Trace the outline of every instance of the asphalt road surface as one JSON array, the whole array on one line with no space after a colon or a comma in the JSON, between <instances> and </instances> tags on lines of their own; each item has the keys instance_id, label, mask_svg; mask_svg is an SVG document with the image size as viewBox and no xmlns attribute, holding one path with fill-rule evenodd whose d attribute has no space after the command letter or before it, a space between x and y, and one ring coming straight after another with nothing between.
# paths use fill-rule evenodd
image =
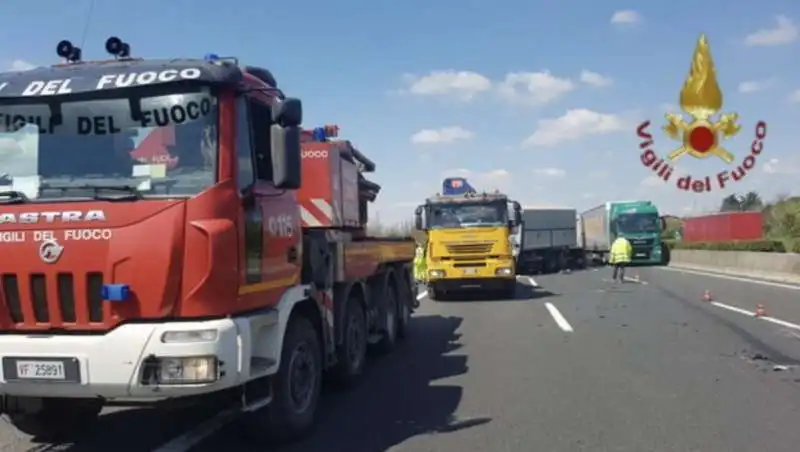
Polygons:
<instances>
[{"instance_id":1,"label":"asphalt road surface","mask_svg":"<svg viewBox=\"0 0 800 452\"><path fill-rule=\"evenodd\" d=\"M260 448L248 442L236 423L202 422L214 415L204 410L166 413L130 409L106 414L100 431L73 445L37 445L4 425L0 431L1 451L52 450L73 451L185 451L197 440L192 452L209 452L222 450L292 452L472 451L568 452L581 451L679 452L800 451L800 319L800 288L658 268L630 270L628 277L639 276L639 282L611 283L608 269L521 278L515 301L473 299L441 302L424 299L413 321L411 335L394 355L374 359L362 384L346 392L326 391L317 428L306 441L284 448ZM761 303L764 316L753 317ZM172 439L172 449L160 447ZM707 290L712 300L703 300Z\"/></svg>"}]
</instances>

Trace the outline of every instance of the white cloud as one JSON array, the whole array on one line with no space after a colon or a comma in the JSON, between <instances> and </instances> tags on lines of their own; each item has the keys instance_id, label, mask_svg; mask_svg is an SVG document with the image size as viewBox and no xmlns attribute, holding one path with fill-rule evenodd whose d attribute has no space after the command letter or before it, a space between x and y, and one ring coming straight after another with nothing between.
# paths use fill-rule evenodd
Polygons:
<instances>
[{"instance_id":1,"label":"white cloud","mask_svg":"<svg viewBox=\"0 0 800 452\"><path fill-rule=\"evenodd\" d=\"M415 144L437 144L450 143L461 140L468 140L474 137L474 133L459 126L455 126L438 129L423 129L411 136L410 141Z\"/></svg>"},{"instance_id":2,"label":"white cloud","mask_svg":"<svg viewBox=\"0 0 800 452\"><path fill-rule=\"evenodd\" d=\"M768 174L783 175L795 175L800 174L800 165L795 163L782 161L777 158L771 158L769 161L764 163L762 168L764 172Z\"/></svg>"},{"instance_id":3,"label":"white cloud","mask_svg":"<svg viewBox=\"0 0 800 452\"><path fill-rule=\"evenodd\" d=\"M746 36L744 41L746 46L771 46L788 44L798 39L799 34L798 29L791 19L783 15L775 16L776 24L774 28L758 30Z\"/></svg>"},{"instance_id":4,"label":"white cloud","mask_svg":"<svg viewBox=\"0 0 800 452\"><path fill-rule=\"evenodd\" d=\"M673 103L662 103L659 108L664 113L680 113L681 111L681 107Z\"/></svg>"},{"instance_id":5,"label":"white cloud","mask_svg":"<svg viewBox=\"0 0 800 452\"><path fill-rule=\"evenodd\" d=\"M789 96L789 101L793 103L800 103L800 89L793 91Z\"/></svg>"},{"instance_id":6,"label":"white cloud","mask_svg":"<svg viewBox=\"0 0 800 452\"><path fill-rule=\"evenodd\" d=\"M737 90L741 93L752 93L762 91L767 89L774 85L775 81L774 79L769 79L765 80L761 80L745 81L740 83Z\"/></svg>"},{"instance_id":7,"label":"white cloud","mask_svg":"<svg viewBox=\"0 0 800 452\"><path fill-rule=\"evenodd\" d=\"M408 92L414 95L425 96L442 96L453 97L465 101L472 100L477 94L490 90L492 83L488 78L476 72L468 71L442 70L444 71L433 71L426 75L420 77L415 75L406 75L405 78L409 84Z\"/></svg>"},{"instance_id":8,"label":"white cloud","mask_svg":"<svg viewBox=\"0 0 800 452\"><path fill-rule=\"evenodd\" d=\"M476 190L483 191L499 190L505 193L510 188L513 178L511 173L504 169L497 169L483 172L470 170L465 168L457 168L442 172L442 177L462 177L467 178L470 183Z\"/></svg>"},{"instance_id":9,"label":"white cloud","mask_svg":"<svg viewBox=\"0 0 800 452\"><path fill-rule=\"evenodd\" d=\"M660 188L666 185L666 183L663 178L657 176L657 175L653 174L648 176L640 182L641 186L649 188Z\"/></svg>"},{"instance_id":10,"label":"white cloud","mask_svg":"<svg viewBox=\"0 0 800 452\"><path fill-rule=\"evenodd\" d=\"M612 79L591 71L583 70L580 76L580 81L591 86L596 87L606 87L612 85L613 83Z\"/></svg>"},{"instance_id":11,"label":"white cloud","mask_svg":"<svg viewBox=\"0 0 800 452\"><path fill-rule=\"evenodd\" d=\"M25 71L33 69L36 67L35 65L26 61L17 59L12 61L9 67L9 71Z\"/></svg>"},{"instance_id":12,"label":"white cloud","mask_svg":"<svg viewBox=\"0 0 800 452\"><path fill-rule=\"evenodd\" d=\"M557 118L538 120L536 131L521 144L525 147L546 147L553 146L566 141L576 141L587 136L612 133L623 130L627 124L619 116L612 114L607 114L585 109L570 109L562 116Z\"/></svg>"},{"instance_id":13,"label":"white cloud","mask_svg":"<svg viewBox=\"0 0 800 452\"><path fill-rule=\"evenodd\" d=\"M538 168L534 170L534 174L538 175L557 178L563 177L565 175L565 171L563 169L555 168Z\"/></svg>"},{"instance_id":14,"label":"white cloud","mask_svg":"<svg viewBox=\"0 0 800 452\"><path fill-rule=\"evenodd\" d=\"M637 12L632 10L619 10L614 13L611 18L610 21L611 24L631 24L640 22L642 19L641 15Z\"/></svg>"},{"instance_id":15,"label":"white cloud","mask_svg":"<svg viewBox=\"0 0 800 452\"><path fill-rule=\"evenodd\" d=\"M500 84L498 90L501 97L510 102L515 103L520 103L532 105L544 105L552 102L575 89L574 83L570 79L554 77L548 70L537 72L520 72L508 73Z\"/></svg>"},{"instance_id":16,"label":"white cloud","mask_svg":"<svg viewBox=\"0 0 800 452\"><path fill-rule=\"evenodd\" d=\"M584 199L592 199L596 197L596 193L586 192L584 193L582 193L581 196Z\"/></svg>"},{"instance_id":17,"label":"white cloud","mask_svg":"<svg viewBox=\"0 0 800 452\"><path fill-rule=\"evenodd\" d=\"M592 179L599 180L605 180L609 178L610 178L610 173L609 171L601 170L594 170L589 172L588 176Z\"/></svg>"}]
</instances>

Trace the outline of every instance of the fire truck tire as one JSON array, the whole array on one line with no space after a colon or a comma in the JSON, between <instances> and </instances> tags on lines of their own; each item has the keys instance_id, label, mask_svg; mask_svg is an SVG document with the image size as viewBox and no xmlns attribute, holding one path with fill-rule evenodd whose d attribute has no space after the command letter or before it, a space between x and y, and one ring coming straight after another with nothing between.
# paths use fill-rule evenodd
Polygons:
<instances>
[{"instance_id":1,"label":"fire truck tire","mask_svg":"<svg viewBox=\"0 0 800 452\"><path fill-rule=\"evenodd\" d=\"M248 435L259 441L267 443L287 443L298 439L313 426L320 397L323 365L319 336L309 320L302 316L297 316L290 321L285 334L281 356L280 370L273 380L273 398L271 403L262 409L246 415L244 419L244 426Z\"/></svg>"},{"instance_id":2,"label":"fire truck tire","mask_svg":"<svg viewBox=\"0 0 800 452\"><path fill-rule=\"evenodd\" d=\"M410 322L411 312L411 305L419 306L416 297L418 296L417 291L412 289L416 286L416 281L414 281L407 275L399 279L398 283L399 293L401 294L399 310L398 326L397 331L398 338L402 339L406 337L408 333L408 326Z\"/></svg>"},{"instance_id":3,"label":"fire truck tire","mask_svg":"<svg viewBox=\"0 0 800 452\"><path fill-rule=\"evenodd\" d=\"M348 386L357 382L363 374L366 359L367 345L367 327L365 311L359 299L351 294L346 306L343 341L337 349L337 363L333 370L333 374L338 383Z\"/></svg>"},{"instance_id":4,"label":"fire truck tire","mask_svg":"<svg viewBox=\"0 0 800 452\"><path fill-rule=\"evenodd\" d=\"M397 345L400 320L400 313L399 292L397 287L396 280L392 277L386 277L384 281L383 293L385 298L385 328L381 339L377 346L378 352L386 354L393 352Z\"/></svg>"},{"instance_id":5,"label":"fire truck tire","mask_svg":"<svg viewBox=\"0 0 800 452\"><path fill-rule=\"evenodd\" d=\"M49 441L65 441L71 439L88 430L97 423L103 404L98 400L75 399L65 398L43 398L42 407L38 412L30 413L9 414L8 418L12 425L22 432L32 436L38 440Z\"/></svg>"}]
</instances>

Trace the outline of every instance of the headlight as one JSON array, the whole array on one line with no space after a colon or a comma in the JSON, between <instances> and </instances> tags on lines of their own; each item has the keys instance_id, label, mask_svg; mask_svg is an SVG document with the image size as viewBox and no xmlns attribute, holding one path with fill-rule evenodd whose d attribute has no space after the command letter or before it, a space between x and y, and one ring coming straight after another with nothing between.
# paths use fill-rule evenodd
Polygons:
<instances>
[{"instance_id":1,"label":"headlight","mask_svg":"<svg viewBox=\"0 0 800 452\"><path fill-rule=\"evenodd\" d=\"M429 270L428 274L430 278L441 278L445 277L445 273L444 270Z\"/></svg>"},{"instance_id":2,"label":"headlight","mask_svg":"<svg viewBox=\"0 0 800 452\"><path fill-rule=\"evenodd\" d=\"M505 267L501 267L503 268L497 268L495 272L496 276L509 276L513 275L513 271L511 268Z\"/></svg>"},{"instance_id":3,"label":"headlight","mask_svg":"<svg viewBox=\"0 0 800 452\"><path fill-rule=\"evenodd\" d=\"M218 331L215 329L205 329L202 330L167 331L161 335L161 342L166 343L186 343L209 342L213 342L217 340L218 336Z\"/></svg>"},{"instance_id":4,"label":"headlight","mask_svg":"<svg viewBox=\"0 0 800 452\"><path fill-rule=\"evenodd\" d=\"M181 357L159 358L158 379L159 383L164 384L187 384L210 383L218 380L218 361L216 357Z\"/></svg>"}]
</instances>

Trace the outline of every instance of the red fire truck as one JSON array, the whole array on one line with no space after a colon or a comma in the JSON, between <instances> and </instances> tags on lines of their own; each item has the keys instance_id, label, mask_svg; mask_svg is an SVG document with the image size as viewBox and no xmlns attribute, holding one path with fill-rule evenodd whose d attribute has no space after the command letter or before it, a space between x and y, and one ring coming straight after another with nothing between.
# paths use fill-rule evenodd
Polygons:
<instances>
[{"instance_id":1,"label":"red fire truck","mask_svg":"<svg viewBox=\"0 0 800 452\"><path fill-rule=\"evenodd\" d=\"M389 352L406 332L413 305L411 268L414 240L371 237L365 233L369 205L381 188L364 177L376 167L347 140L330 140L334 126L301 131L301 101L283 96L269 70L241 66L232 58L148 60L130 58L130 47L113 37L105 45L115 58L100 62L81 62L80 50L65 41L59 44L58 53L67 63L25 72L0 74L0 136L20 144L0 153L4 177L0 185L0 377L3 412L19 430L42 437L60 438L92 426L104 406L201 402L213 397L234 404L253 433L265 438L287 440L303 435L314 421L324 369L347 384L362 376L368 344ZM149 137L151 151L133 150Z\"/></svg>"}]
</instances>

